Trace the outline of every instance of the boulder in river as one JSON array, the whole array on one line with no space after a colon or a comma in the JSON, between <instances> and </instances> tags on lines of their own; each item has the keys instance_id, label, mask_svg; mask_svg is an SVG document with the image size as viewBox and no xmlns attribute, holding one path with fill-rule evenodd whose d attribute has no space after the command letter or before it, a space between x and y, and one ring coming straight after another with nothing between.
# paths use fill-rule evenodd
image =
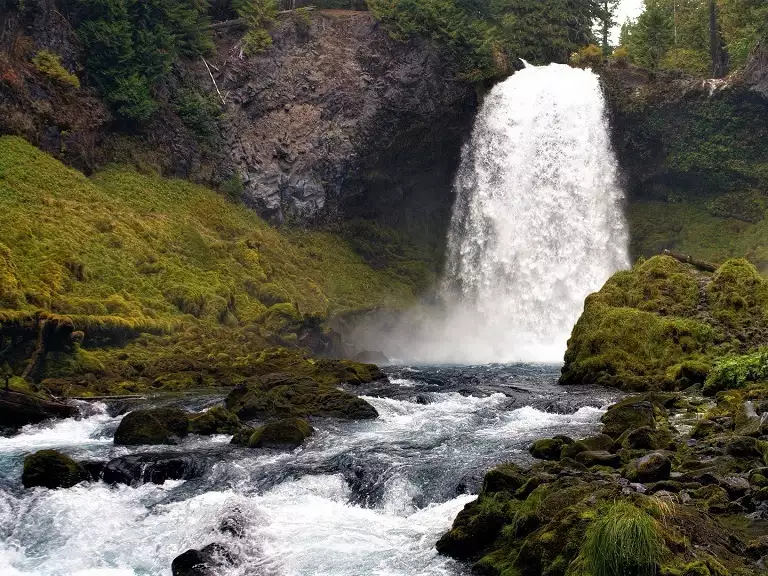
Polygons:
<instances>
[{"instance_id":1,"label":"boulder in river","mask_svg":"<svg viewBox=\"0 0 768 576\"><path fill-rule=\"evenodd\" d=\"M174 559L171 567L173 576L217 576L220 572L220 568L233 565L233 558L231 552L223 545L216 543L212 543L200 549L189 549Z\"/></svg>"},{"instance_id":2,"label":"boulder in river","mask_svg":"<svg viewBox=\"0 0 768 576\"><path fill-rule=\"evenodd\" d=\"M145 483L161 484L168 480L185 480L197 477L203 473L204 467L199 458L192 454L172 453L157 453L133 454L112 459L104 467L100 477L107 483L114 484L138 485Z\"/></svg>"},{"instance_id":3,"label":"boulder in river","mask_svg":"<svg viewBox=\"0 0 768 576\"><path fill-rule=\"evenodd\" d=\"M114 444L131 445L143 445L176 444L180 438L185 437L189 431L189 415L179 408L155 408L138 410L128 413L121 421L115 433Z\"/></svg>"},{"instance_id":4,"label":"boulder in river","mask_svg":"<svg viewBox=\"0 0 768 576\"><path fill-rule=\"evenodd\" d=\"M321 416L349 419L363 419L376 418L378 414L374 407L361 398L339 389L332 385L322 384L311 378L299 378L283 373L275 373L240 385L228 394L225 404L227 409L235 413L242 420L294 417Z\"/></svg>"},{"instance_id":5,"label":"boulder in river","mask_svg":"<svg viewBox=\"0 0 768 576\"><path fill-rule=\"evenodd\" d=\"M669 479L672 466L670 459L664 454L657 452L653 452L643 456L630 465L626 475L629 479L644 483L649 482L657 482Z\"/></svg>"},{"instance_id":6,"label":"boulder in river","mask_svg":"<svg viewBox=\"0 0 768 576\"><path fill-rule=\"evenodd\" d=\"M263 448L292 449L301 445L314 431L307 421L299 418L287 418L275 422L271 422L254 430L248 438L246 446L253 448Z\"/></svg>"},{"instance_id":7,"label":"boulder in river","mask_svg":"<svg viewBox=\"0 0 768 576\"><path fill-rule=\"evenodd\" d=\"M605 434L600 434L589 437L578 440L564 446L560 454L560 458L574 458L582 452L589 451L606 451L612 448L614 441L611 437Z\"/></svg>"},{"instance_id":8,"label":"boulder in river","mask_svg":"<svg viewBox=\"0 0 768 576\"><path fill-rule=\"evenodd\" d=\"M231 412L222 406L215 406L200 414L191 416L189 422L189 432L202 435L225 434L234 434L243 426L237 415Z\"/></svg>"},{"instance_id":9,"label":"boulder in river","mask_svg":"<svg viewBox=\"0 0 768 576\"><path fill-rule=\"evenodd\" d=\"M546 438L535 441L529 448L529 452L534 458L546 460L559 460L563 447L574 442L573 440L564 436L559 436L552 438Z\"/></svg>"},{"instance_id":10,"label":"boulder in river","mask_svg":"<svg viewBox=\"0 0 768 576\"><path fill-rule=\"evenodd\" d=\"M30 455L25 458L22 476L22 483L27 488L40 486L52 489L61 488L69 488L83 481L90 480L91 476L85 468L70 457L55 450L41 450Z\"/></svg>"}]
</instances>

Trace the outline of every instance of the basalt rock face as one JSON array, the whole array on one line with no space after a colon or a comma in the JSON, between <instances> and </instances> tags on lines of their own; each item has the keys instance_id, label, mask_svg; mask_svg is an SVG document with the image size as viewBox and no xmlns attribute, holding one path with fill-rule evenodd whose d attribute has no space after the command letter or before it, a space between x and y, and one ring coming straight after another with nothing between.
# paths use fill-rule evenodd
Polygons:
<instances>
[{"instance_id":1,"label":"basalt rock face","mask_svg":"<svg viewBox=\"0 0 768 576\"><path fill-rule=\"evenodd\" d=\"M228 116L223 132L231 161L244 182L244 198L260 212L278 222L286 218L313 218L323 213L386 218L395 224L428 226L432 221L442 225L449 213L451 182L463 139L468 133L476 106L476 94L470 85L456 80L454 72L426 42L394 42L367 12L321 11L312 15L309 25L299 19L284 21L273 33L275 47L254 58L239 58L235 33L220 42L214 75L227 101Z\"/></svg>"}]
</instances>

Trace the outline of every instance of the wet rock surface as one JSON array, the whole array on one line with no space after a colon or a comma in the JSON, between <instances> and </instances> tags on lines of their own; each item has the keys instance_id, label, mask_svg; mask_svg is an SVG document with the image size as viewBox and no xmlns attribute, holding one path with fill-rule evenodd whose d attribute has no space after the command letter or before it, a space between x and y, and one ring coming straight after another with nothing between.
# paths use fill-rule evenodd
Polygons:
<instances>
[{"instance_id":1,"label":"wet rock surface","mask_svg":"<svg viewBox=\"0 0 768 576\"><path fill-rule=\"evenodd\" d=\"M59 488L68 488L86 480L90 480L91 476L85 468L70 457L55 450L41 450L26 457L24 463L22 482L25 488L30 488L38 486L54 489Z\"/></svg>"},{"instance_id":2,"label":"wet rock surface","mask_svg":"<svg viewBox=\"0 0 768 576\"><path fill-rule=\"evenodd\" d=\"M162 484L167 480L186 480L201 476L207 467L201 456L197 454L159 453L148 453L146 454L135 454L119 457L111 460L104 466L99 475L102 480L110 484L140 485L146 483Z\"/></svg>"},{"instance_id":3,"label":"wet rock surface","mask_svg":"<svg viewBox=\"0 0 768 576\"><path fill-rule=\"evenodd\" d=\"M49 419L74 417L78 410L74 406L45 399L35 396L10 390L0 389L0 432L4 429L14 431L28 424L36 424Z\"/></svg>"}]
</instances>

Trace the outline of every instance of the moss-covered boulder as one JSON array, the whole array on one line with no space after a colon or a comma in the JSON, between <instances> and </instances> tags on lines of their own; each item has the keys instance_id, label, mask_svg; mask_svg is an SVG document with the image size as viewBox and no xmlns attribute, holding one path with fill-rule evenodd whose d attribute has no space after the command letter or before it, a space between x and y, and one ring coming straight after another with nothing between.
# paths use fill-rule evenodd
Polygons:
<instances>
[{"instance_id":1,"label":"moss-covered boulder","mask_svg":"<svg viewBox=\"0 0 768 576\"><path fill-rule=\"evenodd\" d=\"M613 468L620 468L622 464L621 457L617 454L612 454L609 452L602 450L598 450L596 451L583 451L576 455L575 460L587 467L597 466L601 466Z\"/></svg>"},{"instance_id":2,"label":"moss-covered boulder","mask_svg":"<svg viewBox=\"0 0 768 576\"><path fill-rule=\"evenodd\" d=\"M195 434L203 435L224 434L236 434L243 426L236 414L231 412L222 406L215 406L198 415L191 416L189 419L189 432Z\"/></svg>"},{"instance_id":3,"label":"moss-covered boulder","mask_svg":"<svg viewBox=\"0 0 768 576\"><path fill-rule=\"evenodd\" d=\"M560 454L560 458L575 458L579 453L589 451L606 451L612 449L615 440L606 434L599 434L594 436L589 437L578 440L564 446Z\"/></svg>"},{"instance_id":4,"label":"moss-covered boulder","mask_svg":"<svg viewBox=\"0 0 768 576\"><path fill-rule=\"evenodd\" d=\"M122 419L115 433L114 440L115 444L130 445L144 445L175 444L189 433L190 422L188 413L178 408L157 408L132 411Z\"/></svg>"},{"instance_id":5,"label":"moss-covered boulder","mask_svg":"<svg viewBox=\"0 0 768 576\"><path fill-rule=\"evenodd\" d=\"M650 426L642 426L642 427L626 431L619 440L620 444L624 447L631 450L661 450L674 449L675 446L672 435L667 428L654 429Z\"/></svg>"},{"instance_id":6,"label":"moss-covered boulder","mask_svg":"<svg viewBox=\"0 0 768 576\"><path fill-rule=\"evenodd\" d=\"M546 460L559 460L564 447L573 443L572 439L565 436L556 436L558 437L536 440L529 448L529 452L534 458Z\"/></svg>"},{"instance_id":7,"label":"moss-covered boulder","mask_svg":"<svg viewBox=\"0 0 768 576\"><path fill-rule=\"evenodd\" d=\"M489 494L497 492L509 492L514 493L524 485L529 479L521 467L513 463L504 463L488 471L484 478L482 489L484 493Z\"/></svg>"},{"instance_id":8,"label":"moss-covered boulder","mask_svg":"<svg viewBox=\"0 0 768 576\"><path fill-rule=\"evenodd\" d=\"M59 488L69 488L83 481L90 480L90 475L84 467L70 457L55 450L41 450L26 457L24 461L22 480L24 487L28 488L40 486L52 489Z\"/></svg>"},{"instance_id":9,"label":"moss-covered boulder","mask_svg":"<svg viewBox=\"0 0 768 576\"><path fill-rule=\"evenodd\" d=\"M252 430L244 431L233 438L232 443L254 448L292 449L299 446L313 434L314 430L306 420L299 418L287 418L271 422Z\"/></svg>"},{"instance_id":10,"label":"moss-covered boulder","mask_svg":"<svg viewBox=\"0 0 768 576\"><path fill-rule=\"evenodd\" d=\"M289 374L278 373L268 375L260 379L255 378L235 388L227 397L225 403L227 409L235 413L242 420L290 417L323 416L347 419L370 419L379 416L374 407L359 397L339 389L332 385L322 384L311 378L297 378Z\"/></svg>"},{"instance_id":11,"label":"moss-covered boulder","mask_svg":"<svg viewBox=\"0 0 768 576\"><path fill-rule=\"evenodd\" d=\"M645 396L637 396L625 399L610 407L601 419L603 426L603 433L613 438L617 439L626 432L646 426L652 430L656 428L656 421L655 414L660 409Z\"/></svg>"},{"instance_id":12,"label":"moss-covered boulder","mask_svg":"<svg viewBox=\"0 0 768 576\"><path fill-rule=\"evenodd\" d=\"M716 366L715 375L710 374L710 367L721 358L761 345L768 340L768 281L759 274L752 264L742 259L728 260L713 273L704 272L668 256L656 256L646 261L640 260L631 270L618 272L608 280L601 290L586 299L584 311L573 330L565 357L560 381L565 384L595 383L633 390L681 389L706 381L706 390L713 392L740 384L758 376L766 362L755 356L730 365Z\"/></svg>"},{"instance_id":13,"label":"moss-covered boulder","mask_svg":"<svg viewBox=\"0 0 768 576\"><path fill-rule=\"evenodd\" d=\"M629 465L625 474L629 480L645 483L663 481L669 479L672 466L671 460L664 454L658 452L654 452L637 459Z\"/></svg>"}]
</instances>

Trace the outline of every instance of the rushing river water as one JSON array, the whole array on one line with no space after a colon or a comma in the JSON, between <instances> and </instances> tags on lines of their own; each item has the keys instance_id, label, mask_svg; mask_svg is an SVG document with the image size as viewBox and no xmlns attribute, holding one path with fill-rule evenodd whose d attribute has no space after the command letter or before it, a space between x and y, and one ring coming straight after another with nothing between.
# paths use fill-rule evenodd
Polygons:
<instances>
[{"instance_id":1,"label":"rushing river water","mask_svg":"<svg viewBox=\"0 0 768 576\"><path fill-rule=\"evenodd\" d=\"M111 437L119 421L102 403L91 406L82 418L25 428L18 436L0 439L0 575L91 576L169 575L172 560L184 550L220 541L233 549L237 564L227 575L447 575L468 573L468 568L436 553L434 544L479 487L484 471L500 461L530 462L526 448L534 439L559 433L581 438L597 430L602 408L612 399L608 392L585 388L567 389L556 386L558 367L535 365L506 366L389 368L390 382L357 391L379 410L380 418L366 422L313 421L317 433L299 449L288 453L231 447L227 436L191 437L169 449L195 453L207 466L201 478L132 487L85 482L66 490L22 489L20 478L24 454L43 448L57 448L79 459L104 459L133 452L168 451L169 447L114 447ZM219 531L222 520L235 516L242 522L242 537ZM197 411L219 399L209 396L174 401Z\"/></svg>"}]
</instances>

